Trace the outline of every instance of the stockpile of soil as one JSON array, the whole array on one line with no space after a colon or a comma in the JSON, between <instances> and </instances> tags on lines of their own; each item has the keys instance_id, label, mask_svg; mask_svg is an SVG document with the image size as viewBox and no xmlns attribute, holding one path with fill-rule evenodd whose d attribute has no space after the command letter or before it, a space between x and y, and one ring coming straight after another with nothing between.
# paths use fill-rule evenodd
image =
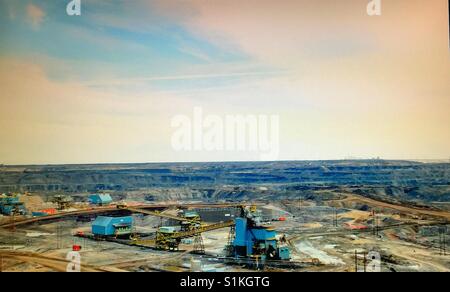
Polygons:
<instances>
[{"instance_id":1,"label":"stockpile of soil","mask_svg":"<svg viewBox=\"0 0 450 292\"><path fill-rule=\"evenodd\" d=\"M45 209L54 208L58 207L56 205L52 203L44 202L42 198L39 196L22 195L19 200L24 203L26 209L31 212L40 210Z\"/></svg>"}]
</instances>

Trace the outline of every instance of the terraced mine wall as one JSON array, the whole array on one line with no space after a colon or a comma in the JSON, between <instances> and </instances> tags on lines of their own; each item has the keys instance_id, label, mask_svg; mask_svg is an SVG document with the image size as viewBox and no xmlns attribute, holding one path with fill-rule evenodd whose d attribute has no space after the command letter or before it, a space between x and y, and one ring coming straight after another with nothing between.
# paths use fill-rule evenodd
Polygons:
<instances>
[{"instance_id":1,"label":"terraced mine wall","mask_svg":"<svg viewBox=\"0 0 450 292\"><path fill-rule=\"evenodd\" d=\"M169 199L183 199L183 188L187 199L233 199L259 197L269 198L275 195L279 198L303 197L314 196L314 191L338 188L344 186L350 186L358 189L361 194L377 192L381 195L439 201L450 201L450 163L424 163L404 161L366 160L344 161L308 161L262 162L197 163L89 165L25 166L0 166L0 192L75 193L109 191L119 194L128 192L141 191L147 201L158 201L165 195ZM177 189L178 196L169 192L148 191L149 190Z\"/></svg>"}]
</instances>

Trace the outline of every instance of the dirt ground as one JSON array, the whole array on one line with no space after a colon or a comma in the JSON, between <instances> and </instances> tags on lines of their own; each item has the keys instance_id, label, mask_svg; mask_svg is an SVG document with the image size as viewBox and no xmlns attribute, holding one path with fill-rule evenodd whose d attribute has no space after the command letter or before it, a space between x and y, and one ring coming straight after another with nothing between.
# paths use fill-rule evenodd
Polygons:
<instances>
[{"instance_id":1,"label":"dirt ground","mask_svg":"<svg viewBox=\"0 0 450 292\"><path fill-rule=\"evenodd\" d=\"M360 266L364 264L363 256L374 250L380 255L380 266L382 271L450 271L450 254L443 255L438 229L425 229L420 225L449 218L449 214L445 211L427 210L381 202L349 194L347 197L321 202L303 200L301 204L297 201L272 202L264 208L264 215L277 219L280 215L286 216L286 221L271 221L272 226L278 231L279 236L286 235L291 252L293 261L301 263L315 263L297 271L355 271L355 253ZM65 258L75 244L82 247L80 252L83 271L189 271L192 259L200 260L205 270L214 271L234 271L251 270L236 266L226 265L212 258L191 254L193 243L187 241L180 245L181 252L158 251L150 248L133 247L116 243L77 238L73 236L77 231L89 232L91 222L77 222L74 217L54 222L22 226L16 230L0 229L0 267L2 271L31 271L35 272L54 271L65 271L69 263ZM223 256L230 229L224 228L202 234L203 241L207 255ZM149 217L137 219L139 231L152 232L160 220ZM25 197L24 201L28 208L40 209L48 205L40 199L33 197ZM348 222L368 226L367 230L348 230ZM375 232L372 211L376 209L380 230ZM355 201L369 206L364 210L356 209ZM416 226L403 224L412 222L420 224ZM177 210L171 210L167 213L175 215Z\"/></svg>"}]
</instances>

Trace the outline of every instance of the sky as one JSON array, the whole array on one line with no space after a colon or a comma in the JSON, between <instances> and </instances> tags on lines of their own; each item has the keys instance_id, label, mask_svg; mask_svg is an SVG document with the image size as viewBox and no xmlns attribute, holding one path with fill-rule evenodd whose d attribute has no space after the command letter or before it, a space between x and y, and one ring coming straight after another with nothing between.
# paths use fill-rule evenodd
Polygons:
<instances>
[{"instance_id":1,"label":"sky","mask_svg":"<svg viewBox=\"0 0 450 292\"><path fill-rule=\"evenodd\" d=\"M194 107L202 107L204 115L278 115L280 119L278 160L306 160L380 157L386 159L448 159L450 155L450 60L447 0L382 0L381 16L367 16L367 0L132 0L81 0L82 16L68 16L66 11L67 0L0 0L0 164L116 163L138 162L218 161L258 160L258 153L243 151L175 151L170 143L175 129L170 125L173 117L179 115L193 116Z\"/></svg>"}]
</instances>

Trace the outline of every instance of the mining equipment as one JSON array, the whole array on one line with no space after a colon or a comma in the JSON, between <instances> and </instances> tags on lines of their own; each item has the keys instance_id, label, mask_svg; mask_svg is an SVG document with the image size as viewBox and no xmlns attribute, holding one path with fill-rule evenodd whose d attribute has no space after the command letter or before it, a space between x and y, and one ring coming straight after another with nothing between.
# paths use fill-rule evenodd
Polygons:
<instances>
[{"instance_id":1,"label":"mining equipment","mask_svg":"<svg viewBox=\"0 0 450 292\"><path fill-rule=\"evenodd\" d=\"M147 247L152 247L161 250L174 251L178 251L181 240L189 238L194 238L194 253L204 253L203 241L201 234L205 232L227 227L234 225L234 221L223 222L207 225L199 222L197 217L192 219L135 208L127 207L126 209L130 211L176 220L180 222L180 226L167 226L159 227L156 233L154 241L141 238L141 235L134 231L134 224L133 217L129 216L123 217L116 217L100 216L96 218L92 225L92 235L85 234L82 232L77 232L74 236L89 238L99 240L115 241L119 243ZM150 241L155 246L149 246ZM125 207L121 206L123 210Z\"/></svg>"},{"instance_id":2,"label":"mining equipment","mask_svg":"<svg viewBox=\"0 0 450 292\"><path fill-rule=\"evenodd\" d=\"M57 195L53 197L52 202L58 205L58 210L64 210L69 209L73 202L73 199L69 196L61 195Z\"/></svg>"},{"instance_id":3,"label":"mining equipment","mask_svg":"<svg viewBox=\"0 0 450 292\"><path fill-rule=\"evenodd\" d=\"M283 236L281 238L277 238L277 233L273 228L263 223L261 213L254 207L243 207L241 216L235 219L235 225L231 230L228 240L228 244L226 248L228 257L237 259L241 258L245 258L257 261L278 260L289 261L291 258L289 249Z\"/></svg>"},{"instance_id":4,"label":"mining equipment","mask_svg":"<svg viewBox=\"0 0 450 292\"><path fill-rule=\"evenodd\" d=\"M24 215L28 212L26 210L23 202L20 202L20 196L17 194L2 194L0 197L0 213L7 216L20 215Z\"/></svg>"},{"instance_id":5,"label":"mining equipment","mask_svg":"<svg viewBox=\"0 0 450 292\"><path fill-rule=\"evenodd\" d=\"M133 213L138 213L170 219L180 222L180 226L160 226L152 240L141 238L139 234L133 231L133 220L132 216L124 217L110 217L100 216L93 222L92 229L93 239L101 239L113 241L117 238L117 242L137 246L150 247L161 250L172 251L178 251L180 243L185 239L194 238L194 253L205 254L205 249L203 244L202 233L223 228L231 227L228 243L226 247L228 262L243 260L253 262L290 261L290 251L283 236L278 238L276 232L262 220L261 212L254 207L238 206L241 210L241 215L233 220L211 224L206 224L202 222L197 212L185 211L179 216L122 205L118 205L118 209L127 210ZM86 237L83 233L76 235ZM127 241L121 240L127 237Z\"/></svg>"},{"instance_id":6,"label":"mining equipment","mask_svg":"<svg viewBox=\"0 0 450 292\"><path fill-rule=\"evenodd\" d=\"M170 230L164 227L159 228L158 232L157 232L155 244L157 249L170 250L177 251L182 239L194 237L194 253L204 253L203 240L201 236L202 233L219 229L233 226L235 222L231 221L226 221L208 225L203 225L199 227L186 231L182 231Z\"/></svg>"},{"instance_id":7,"label":"mining equipment","mask_svg":"<svg viewBox=\"0 0 450 292\"><path fill-rule=\"evenodd\" d=\"M198 212L194 211L186 210L188 211L183 211L178 214L178 217L183 218L185 218L185 220L181 221L181 230L186 231L201 226L201 218Z\"/></svg>"},{"instance_id":8,"label":"mining equipment","mask_svg":"<svg viewBox=\"0 0 450 292\"><path fill-rule=\"evenodd\" d=\"M125 205L118 205L118 209L124 209L135 213L139 213L173 220L179 222L181 226L163 226L158 228L155 238L155 248L157 249L173 251L177 251L182 240L187 238L194 237L194 252L200 253L204 252L203 240L201 236L201 232L205 232L206 227L207 231L214 230L210 228L223 228L222 225L212 224L214 225L206 225L200 221L201 219L198 213L193 211L185 211L181 213L181 216L177 216L154 211L150 211L137 208L129 207ZM133 236L133 240L136 245L144 245L145 241L141 240L138 236Z\"/></svg>"},{"instance_id":9,"label":"mining equipment","mask_svg":"<svg viewBox=\"0 0 450 292\"><path fill-rule=\"evenodd\" d=\"M181 240L189 238L194 238L194 253L204 253L203 238L202 240L201 233L222 228L231 227L235 223L232 221L222 222L208 225L202 222L199 215L195 212L190 211L182 213L187 216L184 217L136 208L122 204L117 206L119 209L129 211L133 213L139 213L174 220L180 222L180 226L163 226L158 228L154 240L141 239L141 235L135 232L133 227L134 224L132 216L122 217L114 217L100 216L92 223L92 235L87 235L83 233L78 233L74 236L83 237L88 237L94 239L99 239L112 241L120 239L120 243L125 243L131 245L144 246L149 247L148 242L154 242L154 248L162 250L173 251L178 251ZM122 239L128 239L127 243Z\"/></svg>"}]
</instances>

